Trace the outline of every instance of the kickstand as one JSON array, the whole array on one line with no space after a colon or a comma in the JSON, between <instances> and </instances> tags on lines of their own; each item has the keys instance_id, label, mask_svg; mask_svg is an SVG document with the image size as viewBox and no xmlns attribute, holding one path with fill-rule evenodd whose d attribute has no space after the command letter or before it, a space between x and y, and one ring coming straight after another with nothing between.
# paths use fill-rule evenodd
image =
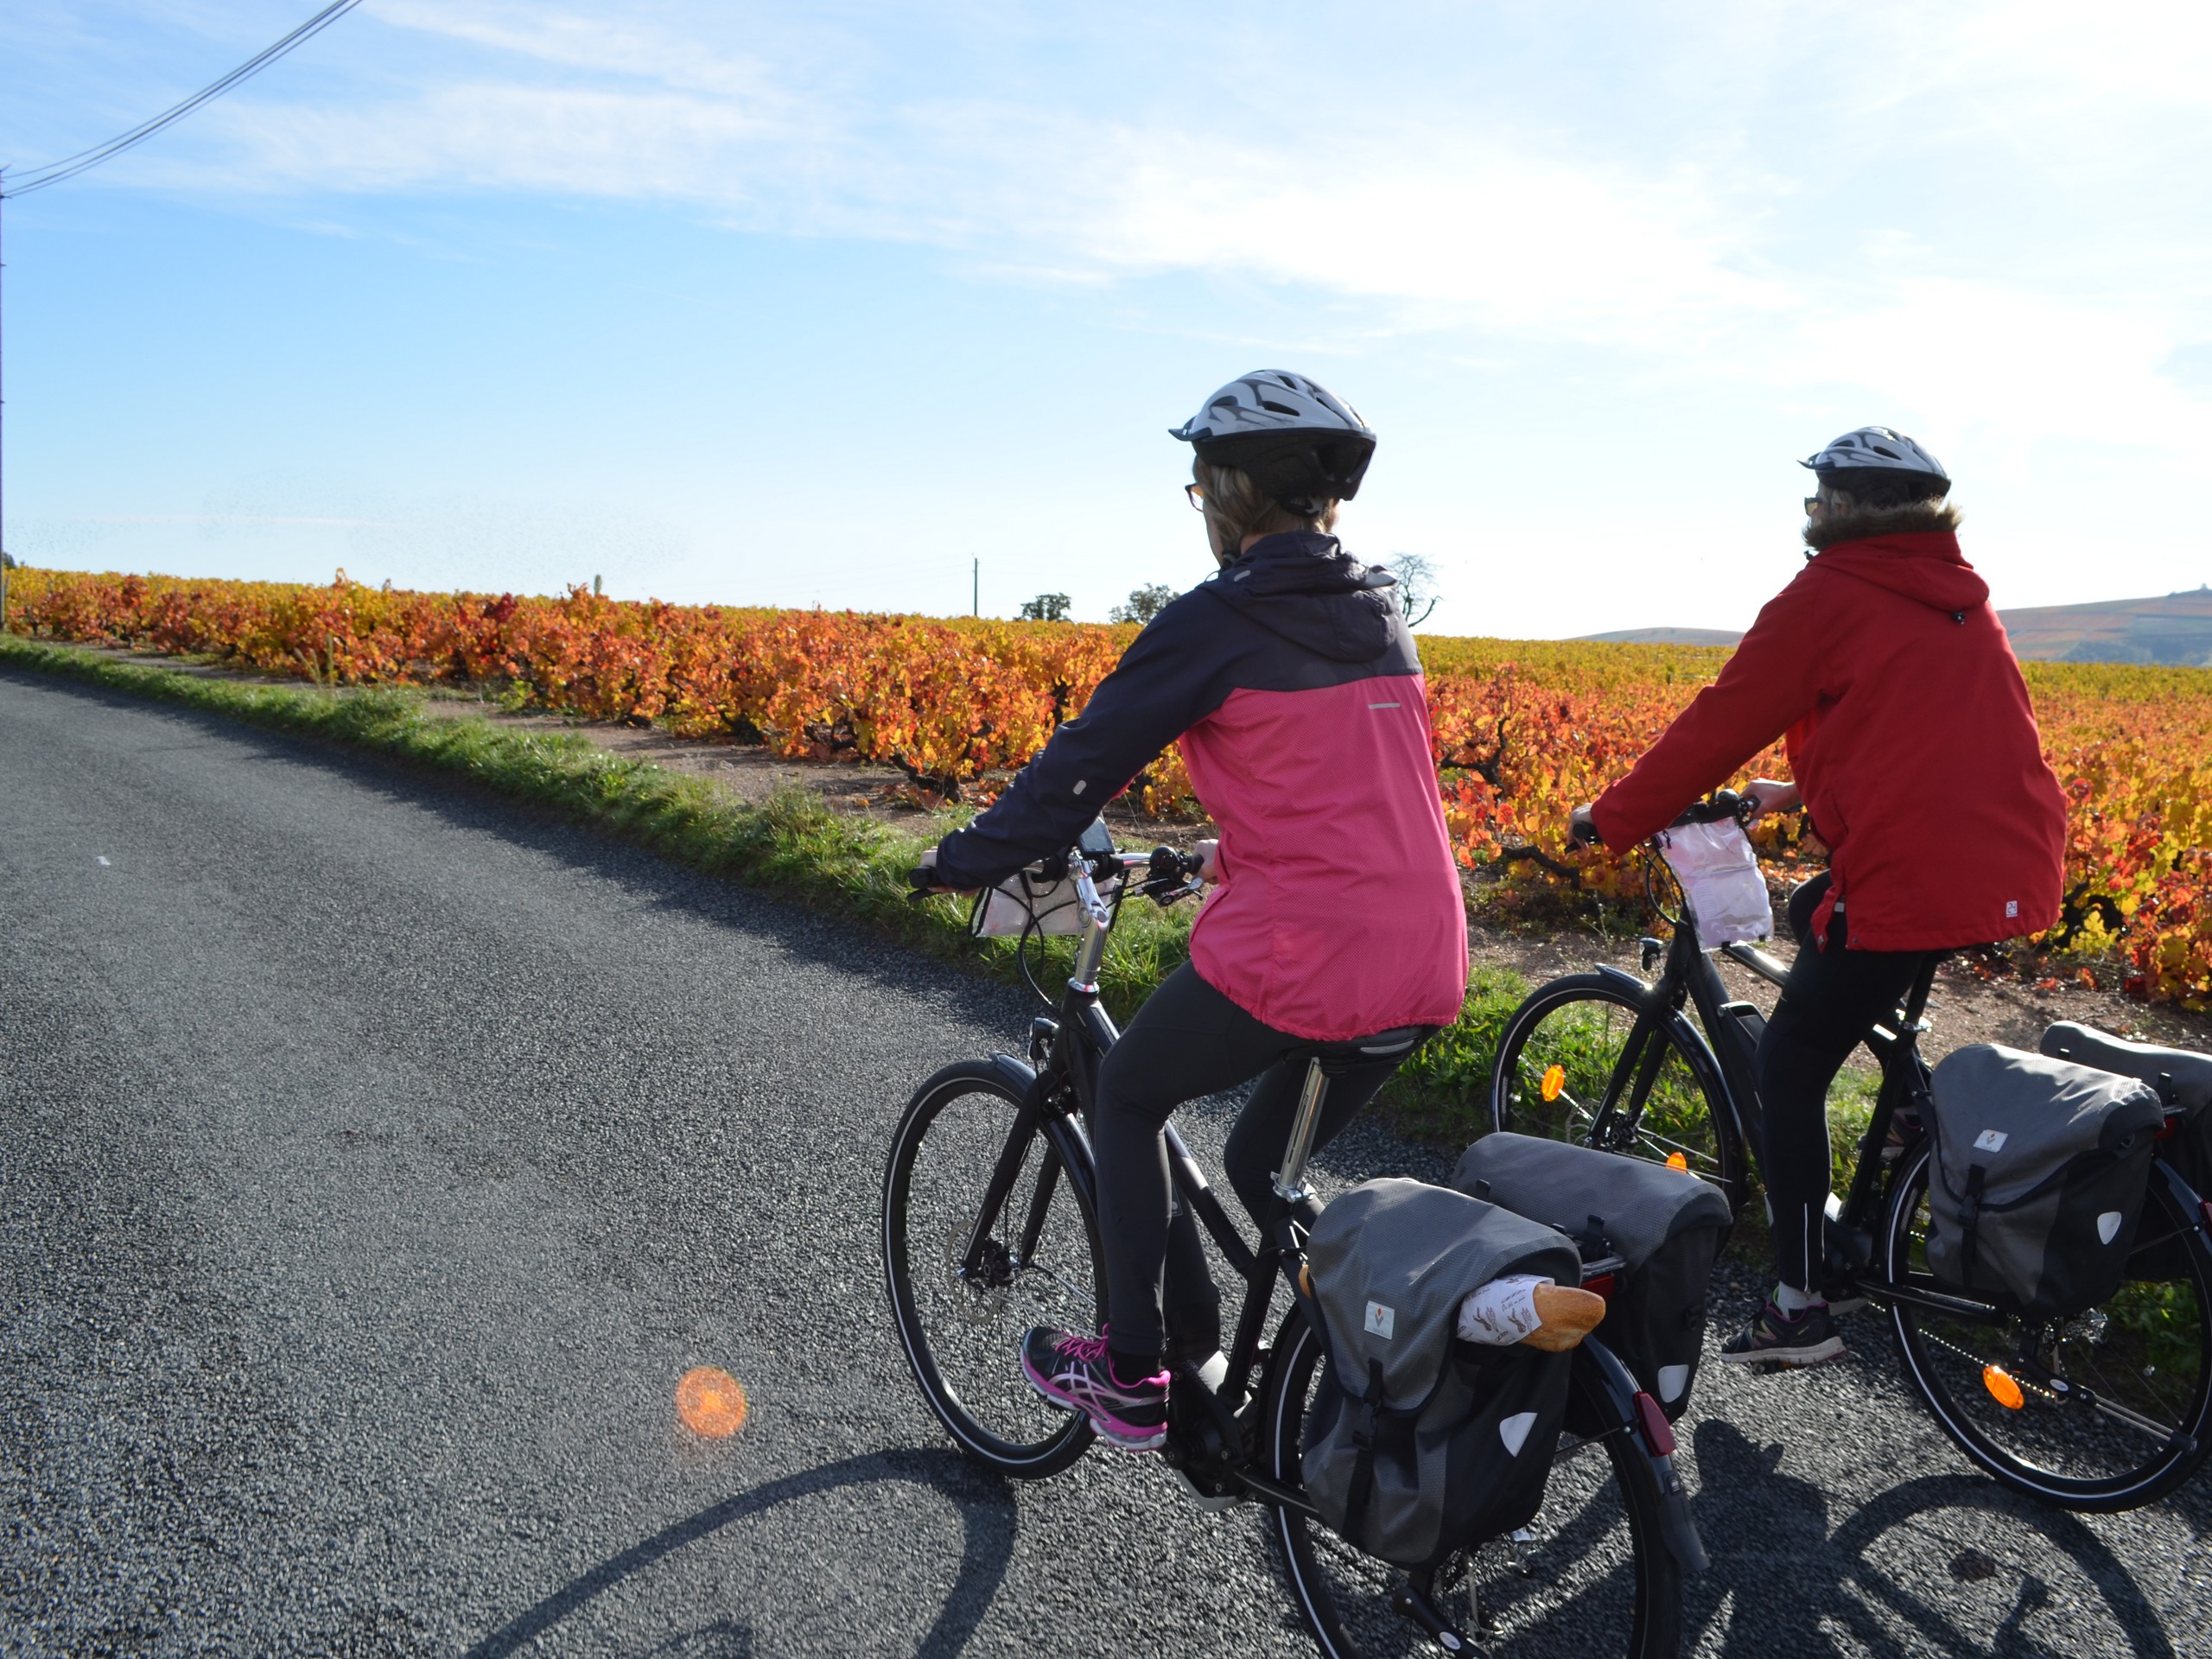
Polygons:
<instances>
[{"instance_id":1,"label":"kickstand","mask_svg":"<svg viewBox=\"0 0 2212 1659\"><path fill-rule=\"evenodd\" d=\"M1482 1659L1478 1649L1442 1615L1431 1599L1427 1587L1410 1576L1401 1582L1391 1600L1394 1610L1421 1627L1444 1652L1471 1656L1474 1659ZM1431 1578L1426 1572L1420 1577Z\"/></svg>"}]
</instances>

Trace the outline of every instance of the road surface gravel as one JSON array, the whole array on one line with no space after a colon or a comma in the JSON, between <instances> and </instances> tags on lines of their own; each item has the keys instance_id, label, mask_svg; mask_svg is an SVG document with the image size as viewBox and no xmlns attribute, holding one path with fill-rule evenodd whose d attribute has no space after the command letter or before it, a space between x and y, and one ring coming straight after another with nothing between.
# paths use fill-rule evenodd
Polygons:
<instances>
[{"instance_id":1,"label":"road surface gravel","mask_svg":"<svg viewBox=\"0 0 2212 1659\"><path fill-rule=\"evenodd\" d=\"M882 1153L893 1117L916 1081L948 1060L1019 1043L1021 996L840 925L528 815L442 779L34 676L0 675L0 1653L296 1655L1297 1654L1303 1648L1254 1512L1198 1513L1151 1459L1094 1454L1058 1480L1015 1487L964 1465L924 1413L889 1330L873 1242ZM1879 1325L1860 1318L1849 1363L1771 1382L1706 1370L1684 1437L1713 1571L1691 1588L1692 1649L1705 1655L2212 1654L2212 1481L2137 1515L2083 1519L2042 1511L1972 1474L1904 1389ZM752 1419L734 1440L698 1441L675 1422L675 1382L695 1364L724 1366L751 1391ZM1358 1129L1325 1160L1330 1179L1437 1172L1433 1156ZM1188 1115L1202 1159L1217 1150L1230 1107L1209 1102Z\"/></svg>"}]
</instances>

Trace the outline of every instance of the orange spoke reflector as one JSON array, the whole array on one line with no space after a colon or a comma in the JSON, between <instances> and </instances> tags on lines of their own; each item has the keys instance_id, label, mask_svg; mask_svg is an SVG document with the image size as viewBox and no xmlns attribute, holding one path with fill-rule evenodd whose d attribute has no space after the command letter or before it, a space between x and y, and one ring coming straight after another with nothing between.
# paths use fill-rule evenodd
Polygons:
<instances>
[{"instance_id":1,"label":"orange spoke reflector","mask_svg":"<svg viewBox=\"0 0 2212 1659\"><path fill-rule=\"evenodd\" d=\"M678 1416L686 1427L705 1438L725 1438L742 1428L748 1414L748 1402L743 1389L729 1373L716 1367L701 1366L686 1372L677 1387L676 1402Z\"/></svg>"},{"instance_id":2,"label":"orange spoke reflector","mask_svg":"<svg viewBox=\"0 0 2212 1659\"><path fill-rule=\"evenodd\" d=\"M1665 1161L1668 1168L1686 1173L1688 1169L1688 1162L1684 1154L1679 1150L1669 1153Z\"/></svg>"},{"instance_id":3,"label":"orange spoke reflector","mask_svg":"<svg viewBox=\"0 0 2212 1659\"><path fill-rule=\"evenodd\" d=\"M2020 1410L2024 1405L2024 1395L2018 1383L2004 1370L1993 1365L1985 1367L1982 1376L1985 1386L1991 1395L2001 1405L2011 1410Z\"/></svg>"},{"instance_id":4,"label":"orange spoke reflector","mask_svg":"<svg viewBox=\"0 0 2212 1659\"><path fill-rule=\"evenodd\" d=\"M1548 1103L1555 1101L1563 1090L1567 1077L1562 1065L1554 1064L1548 1068L1542 1076L1540 1087L1542 1099Z\"/></svg>"}]
</instances>

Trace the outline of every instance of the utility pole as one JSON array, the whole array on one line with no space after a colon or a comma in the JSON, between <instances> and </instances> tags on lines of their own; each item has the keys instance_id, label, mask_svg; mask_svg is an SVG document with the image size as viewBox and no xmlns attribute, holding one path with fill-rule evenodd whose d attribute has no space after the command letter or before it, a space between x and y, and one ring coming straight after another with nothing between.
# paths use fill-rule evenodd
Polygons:
<instances>
[{"instance_id":1,"label":"utility pole","mask_svg":"<svg viewBox=\"0 0 2212 1659\"><path fill-rule=\"evenodd\" d=\"M8 632L7 614L8 563L5 546L4 514L4 372L0 370L0 634ZM6 190L5 170L0 168L0 210L3 210ZM4 257L0 257L0 289L4 288ZM0 321L0 340L4 338L4 323ZM4 302L0 299L0 315L3 315Z\"/></svg>"},{"instance_id":2,"label":"utility pole","mask_svg":"<svg viewBox=\"0 0 2212 1659\"><path fill-rule=\"evenodd\" d=\"M980 558L978 555L974 558L971 573L973 584L971 600L971 613L975 618L980 619Z\"/></svg>"}]
</instances>

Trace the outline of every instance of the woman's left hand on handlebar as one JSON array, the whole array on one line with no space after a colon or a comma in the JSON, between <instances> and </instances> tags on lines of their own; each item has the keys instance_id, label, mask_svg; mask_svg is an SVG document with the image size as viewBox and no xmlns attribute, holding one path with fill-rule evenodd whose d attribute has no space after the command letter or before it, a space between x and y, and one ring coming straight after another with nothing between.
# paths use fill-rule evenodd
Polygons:
<instances>
[{"instance_id":1,"label":"woman's left hand on handlebar","mask_svg":"<svg viewBox=\"0 0 2212 1659\"><path fill-rule=\"evenodd\" d=\"M1802 793L1795 783L1759 778L1747 785L1741 793L1747 804L1746 818L1751 822L1768 814L1796 810L1802 804Z\"/></svg>"},{"instance_id":2,"label":"woman's left hand on handlebar","mask_svg":"<svg viewBox=\"0 0 2212 1659\"><path fill-rule=\"evenodd\" d=\"M964 894L968 890L956 889L944 883L936 876L938 849L932 846L921 855L912 874L918 893L925 894L931 893ZM928 876L929 886L923 886L920 878Z\"/></svg>"},{"instance_id":3,"label":"woman's left hand on handlebar","mask_svg":"<svg viewBox=\"0 0 2212 1659\"><path fill-rule=\"evenodd\" d=\"M1216 884L1220 879L1217 857L1218 838L1200 839L1193 844L1192 850L1200 861L1200 866L1196 877L1200 882L1209 885Z\"/></svg>"},{"instance_id":4,"label":"woman's left hand on handlebar","mask_svg":"<svg viewBox=\"0 0 2212 1659\"><path fill-rule=\"evenodd\" d=\"M1585 803L1573 808L1570 815L1566 848L1569 851L1579 851L1603 844L1603 837L1596 827L1592 815L1592 804Z\"/></svg>"}]
</instances>

